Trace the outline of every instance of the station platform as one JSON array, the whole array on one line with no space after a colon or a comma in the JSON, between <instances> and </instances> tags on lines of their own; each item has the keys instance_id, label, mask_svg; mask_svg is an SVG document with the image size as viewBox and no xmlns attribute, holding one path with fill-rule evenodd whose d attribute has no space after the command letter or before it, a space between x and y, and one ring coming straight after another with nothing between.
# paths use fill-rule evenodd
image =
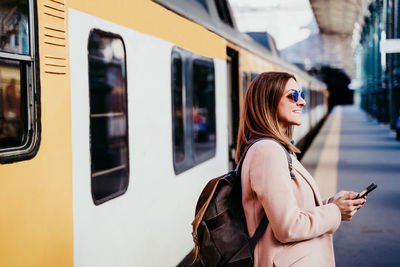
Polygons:
<instances>
[{"instance_id":1,"label":"station platform","mask_svg":"<svg viewBox=\"0 0 400 267\"><path fill-rule=\"evenodd\" d=\"M343 222L334 236L334 242L336 263L337 267L356 266L400 266L400 143L388 126L379 124L366 113L355 106L338 106L332 110L326 121L306 152L301 161L317 182L323 198L329 197L339 191L344 190L359 192L373 182L379 186L368 196L367 203L355 215L351 222Z\"/></svg>"}]
</instances>

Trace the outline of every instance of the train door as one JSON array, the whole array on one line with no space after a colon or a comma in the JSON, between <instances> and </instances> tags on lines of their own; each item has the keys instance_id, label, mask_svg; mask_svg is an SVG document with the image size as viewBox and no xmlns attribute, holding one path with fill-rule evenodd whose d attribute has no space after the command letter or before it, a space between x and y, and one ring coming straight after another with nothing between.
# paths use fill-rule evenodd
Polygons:
<instances>
[{"instance_id":1,"label":"train door","mask_svg":"<svg viewBox=\"0 0 400 267\"><path fill-rule=\"evenodd\" d=\"M228 141L229 149L228 147L229 155L229 167L232 169L235 165L235 160L237 135L239 124L239 60L239 53L235 50L227 47L227 72L228 94L229 98L228 103Z\"/></svg>"}]
</instances>

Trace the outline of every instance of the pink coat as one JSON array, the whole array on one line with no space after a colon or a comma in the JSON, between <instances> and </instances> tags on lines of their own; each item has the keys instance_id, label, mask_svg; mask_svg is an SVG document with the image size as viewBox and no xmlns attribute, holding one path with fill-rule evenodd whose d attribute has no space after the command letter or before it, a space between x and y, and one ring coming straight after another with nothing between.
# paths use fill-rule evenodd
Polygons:
<instances>
[{"instance_id":1,"label":"pink coat","mask_svg":"<svg viewBox=\"0 0 400 267\"><path fill-rule=\"evenodd\" d=\"M296 158L292 156L295 179L290 177L287 158L282 146L272 140L260 140L249 149L242 166L242 200L249 233L252 237L265 211L269 220L269 224L265 232L257 244L254 252L255 262L254 267L285 266L335 266L333 246L333 233L339 227L341 220L340 209L334 204L327 204L321 198L315 181Z\"/></svg>"}]
</instances>

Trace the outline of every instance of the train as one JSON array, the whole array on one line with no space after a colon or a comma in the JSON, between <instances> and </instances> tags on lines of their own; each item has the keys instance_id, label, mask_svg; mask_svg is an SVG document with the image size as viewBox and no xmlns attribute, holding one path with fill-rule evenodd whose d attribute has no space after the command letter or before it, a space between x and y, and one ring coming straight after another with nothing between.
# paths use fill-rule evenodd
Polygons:
<instances>
[{"instance_id":1,"label":"train","mask_svg":"<svg viewBox=\"0 0 400 267\"><path fill-rule=\"evenodd\" d=\"M0 232L1 239L0 266L176 266L192 248L191 224L197 199L207 181L233 168L239 116L247 86L257 74L267 71L283 71L293 73L306 96L307 105L304 110L304 123L295 129L294 139L300 143L327 114L328 91L325 84L280 58L273 40L267 35L267 45L263 45L244 33L239 33L228 0L122 0L106 1L84 0L2 0L0 4Z\"/></svg>"}]
</instances>

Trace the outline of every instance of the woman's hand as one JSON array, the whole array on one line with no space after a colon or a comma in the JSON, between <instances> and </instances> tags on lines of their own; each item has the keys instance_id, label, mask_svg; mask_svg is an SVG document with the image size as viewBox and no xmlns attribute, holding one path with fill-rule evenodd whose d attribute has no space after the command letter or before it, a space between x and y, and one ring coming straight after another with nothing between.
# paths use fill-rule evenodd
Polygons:
<instances>
[{"instance_id":1,"label":"woman's hand","mask_svg":"<svg viewBox=\"0 0 400 267\"><path fill-rule=\"evenodd\" d=\"M329 199L328 203L333 203L337 205L340 210L342 219L344 221L350 221L355 213L359 210L366 201L366 197L359 199L354 199L358 194L359 193L348 191L341 191Z\"/></svg>"}]
</instances>

